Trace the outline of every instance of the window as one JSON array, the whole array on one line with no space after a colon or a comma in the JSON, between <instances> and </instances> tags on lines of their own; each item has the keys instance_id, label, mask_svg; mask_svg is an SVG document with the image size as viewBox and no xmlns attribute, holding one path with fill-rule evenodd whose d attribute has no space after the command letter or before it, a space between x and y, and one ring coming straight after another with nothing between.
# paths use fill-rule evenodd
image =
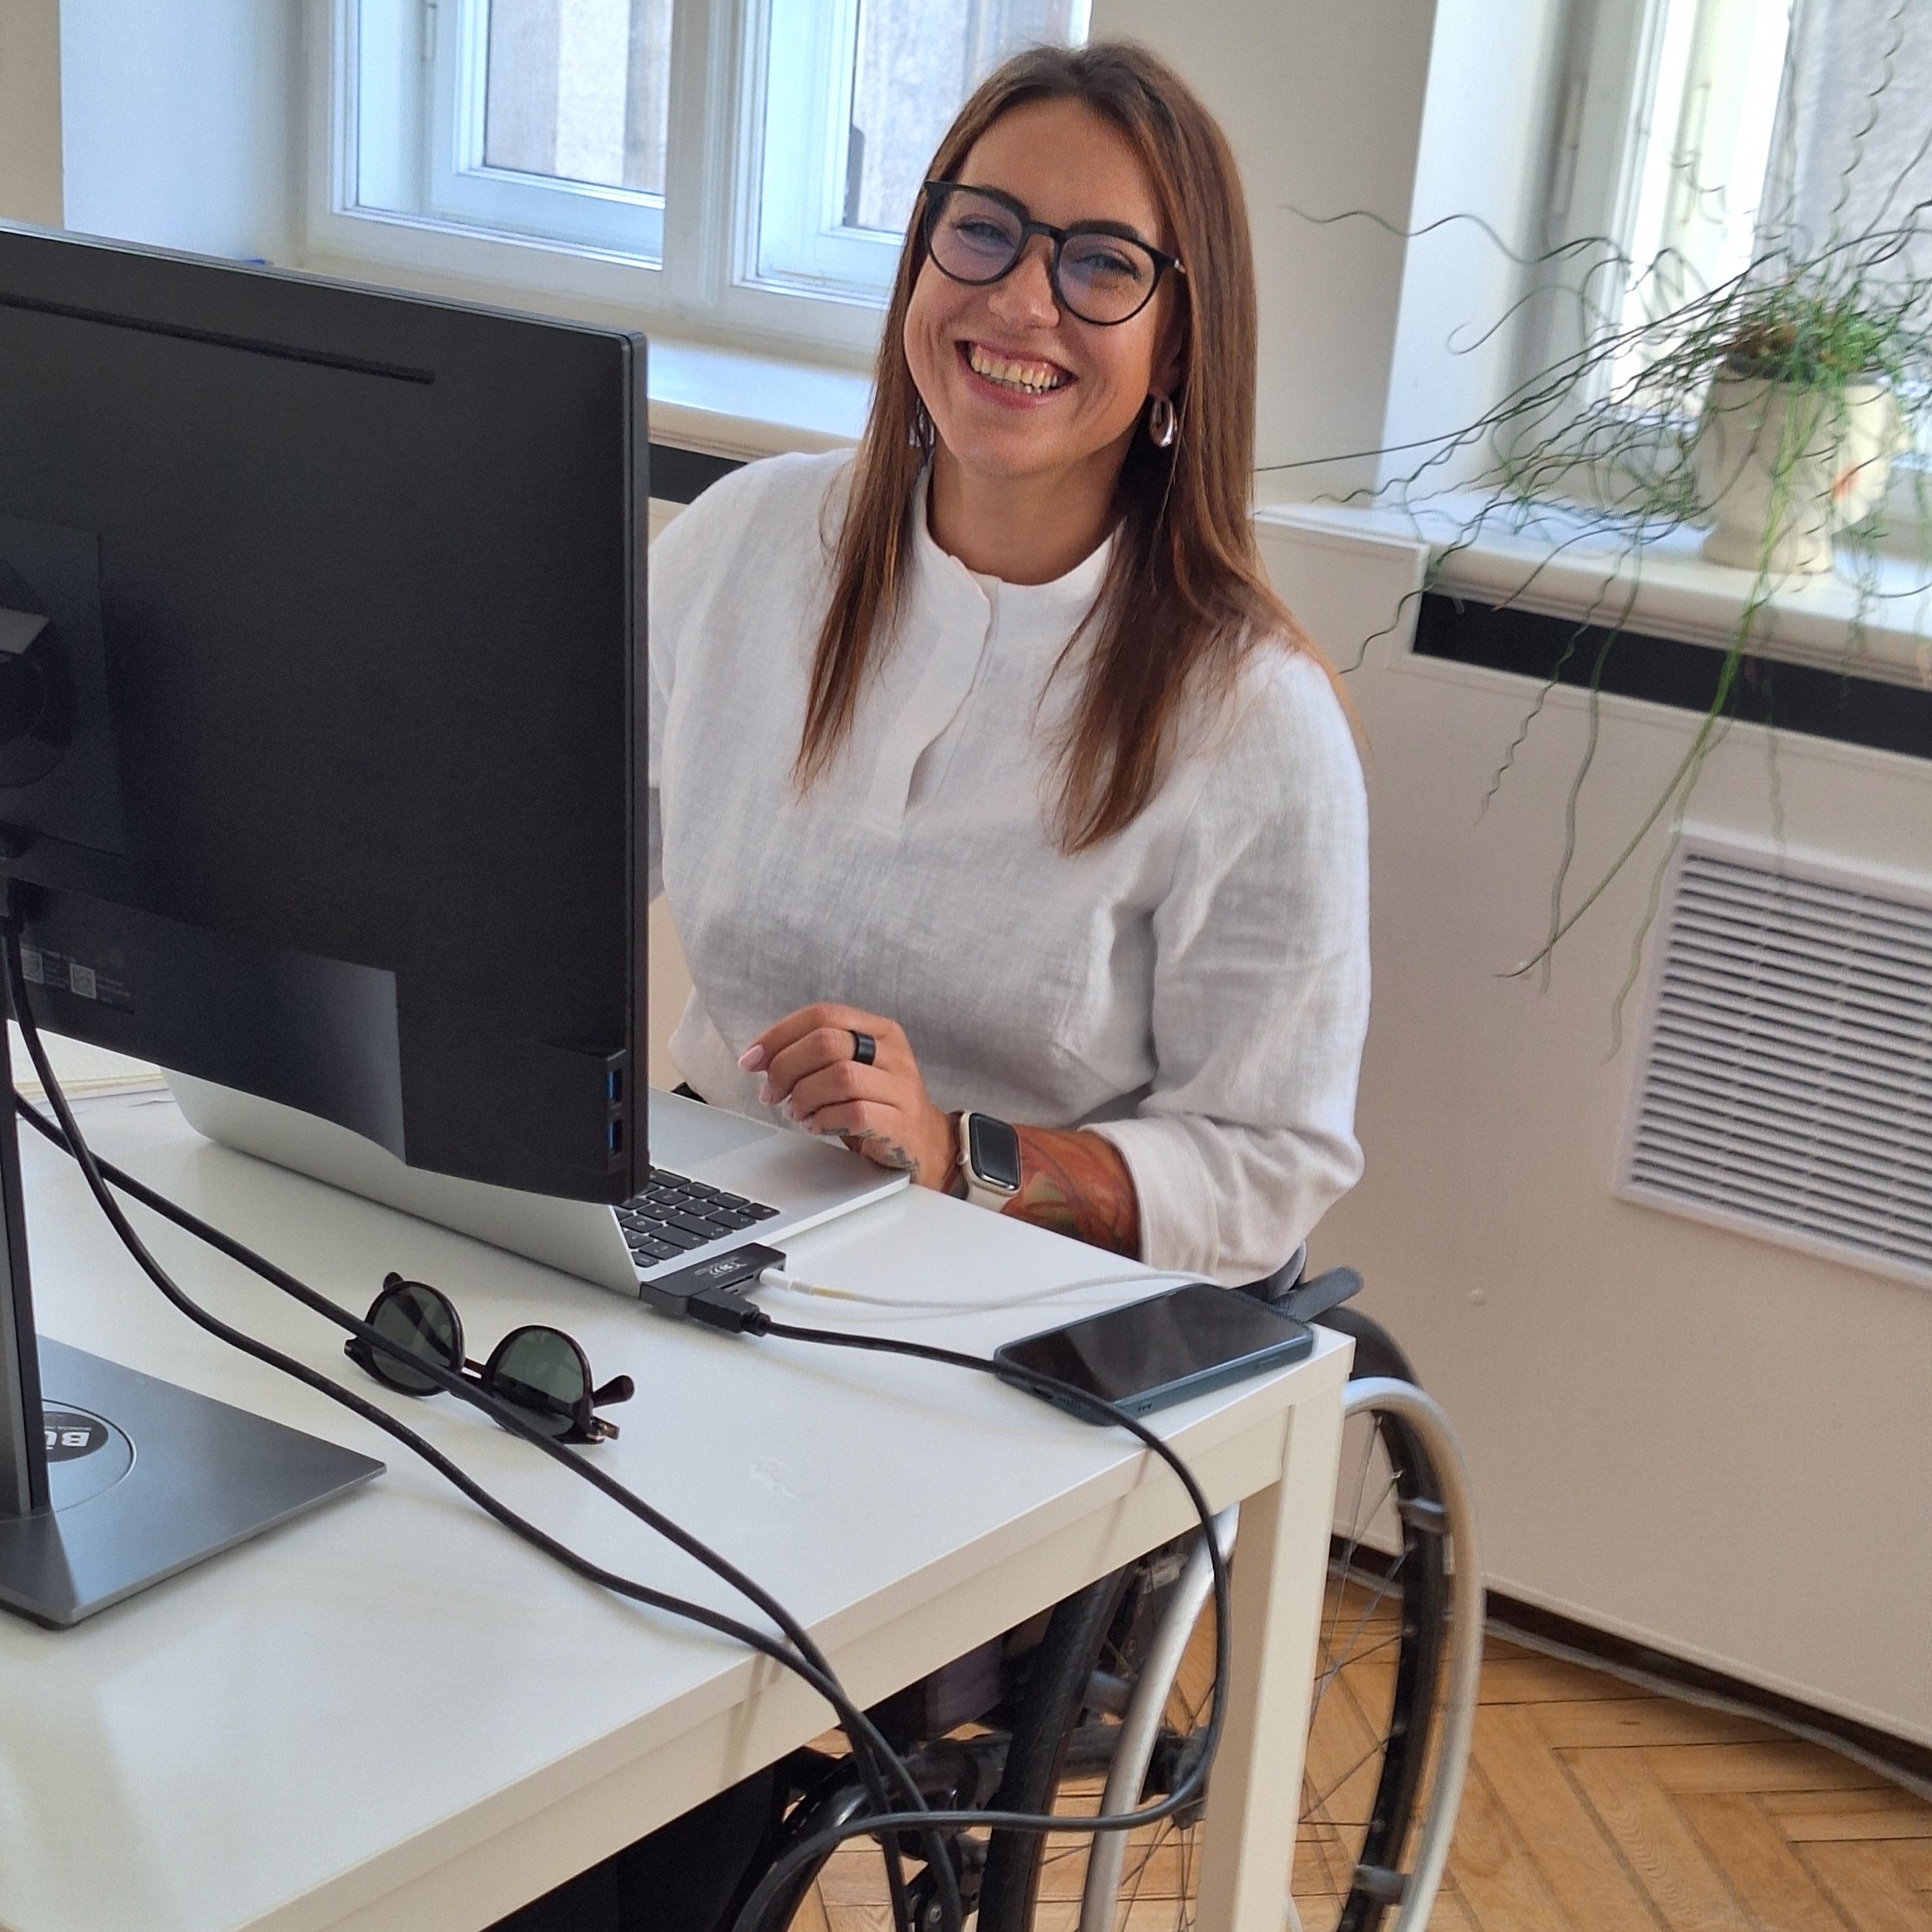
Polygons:
<instances>
[{"instance_id":1,"label":"window","mask_svg":"<svg viewBox=\"0 0 1932 1932\"><path fill-rule=\"evenodd\" d=\"M1841 241L1907 223L1921 230L1900 260L1912 273L1932 274L1924 208L1932 199L1932 8L1892 0L1603 0L1585 42L1575 50L1563 104L1548 236L1551 245L1579 244L1592 268L1586 314L1598 328L1624 332L1666 315L1681 302L1735 277L1773 248L1787 245L1802 261ZM1618 392L1642 373L1635 349L1613 361L1604 378ZM1619 265L1585 245L1600 236L1622 251ZM1545 343L1546 364L1579 343Z\"/></svg>"},{"instance_id":2,"label":"window","mask_svg":"<svg viewBox=\"0 0 1932 1932\"><path fill-rule=\"evenodd\" d=\"M1628 260L1639 268L1625 280L1618 326L1624 334L1670 312L1685 301L1744 272L1754 257L1787 36L1789 0L1667 0L1656 19L1655 73L1634 130ZM1613 388L1622 388L1640 372L1632 356L1618 358L1609 371Z\"/></svg>"},{"instance_id":3,"label":"window","mask_svg":"<svg viewBox=\"0 0 1932 1932\"><path fill-rule=\"evenodd\" d=\"M927 160L957 109L983 75L1021 45L1084 39L1088 0L338 0L330 118L332 146L326 253L370 255L574 293L614 294L657 322L673 316L707 332L868 348Z\"/></svg>"},{"instance_id":4,"label":"window","mask_svg":"<svg viewBox=\"0 0 1932 1932\"><path fill-rule=\"evenodd\" d=\"M356 207L469 227L604 248L651 264L662 260L673 0L358 0L354 124Z\"/></svg>"},{"instance_id":5,"label":"window","mask_svg":"<svg viewBox=\"0 0 1932 1932\"><path fill-rule=\"evenodd\" d=\"M759 283L857 298L884 296L928 160L970 89L1008 53L1029 43L1070 44L1086 35L1086 0L768 0L756 242L750 272Z\"/></svg>"}]
</instances>

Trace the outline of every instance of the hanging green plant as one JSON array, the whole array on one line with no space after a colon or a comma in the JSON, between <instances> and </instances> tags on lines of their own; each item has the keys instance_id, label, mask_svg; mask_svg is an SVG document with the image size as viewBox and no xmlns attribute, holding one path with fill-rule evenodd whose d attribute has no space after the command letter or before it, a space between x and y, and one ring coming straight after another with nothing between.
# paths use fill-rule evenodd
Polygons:
<instances>
[{"instance_id":1,"label":"hanging green plant","mask_svg":"<svg viewBox=\"0 0 1932 1932\"><path fill-rule=\"evenodd\" d=\"M1610 645L1602 646L1588 688L1592 726L1566 807L1568 828L1543 941L1512 973L1541 968L1635 857L1661 820L1676 833L1712 746L1727 723L1743 664L1761 645L1768 605L1787 584L1837 566L1856 589L1844 658L1850 670L1861 646L1887 528L1885 514L1894 459L1911 448L1932 452L1932 281L1911 266L1932 256L1927 208L1914 206L1897 223L1807 253L1790 237L1766 248L1742 274L1624 328L1599 320L1581 348L1535 374L1480 418L1426 446L1402 475L1343 500L1400 506L1431 542L1431 560L1419 596L1441 586L1458 556L1498 525L1518 537L1547 533L1546 557L1594 545L1623 610L1608 620L1612 644L1634 602L1646 556L1666 539L1698 532L1705 559L1745 573L1710 703L1678 768L1604 869L1578 895L1570 882L1577 804L1598 745L1598 682ZM1639 969L1669 850L1665 850L1612 1016L1613 1036ZM1538 692L1492 781L1492 798L1567 662ZM1920 554L1932 554L1932 510L1920 482L1910 511ZM1480 454L1477 481L1446 488L1433 480ZM1628 278L1634 272L1602 238L1583 247ZM1574 262L1574 244L1524 267ZM1519 596L1533 585L1540 564L1527 571Z\"/></svg>"}]
</instances>

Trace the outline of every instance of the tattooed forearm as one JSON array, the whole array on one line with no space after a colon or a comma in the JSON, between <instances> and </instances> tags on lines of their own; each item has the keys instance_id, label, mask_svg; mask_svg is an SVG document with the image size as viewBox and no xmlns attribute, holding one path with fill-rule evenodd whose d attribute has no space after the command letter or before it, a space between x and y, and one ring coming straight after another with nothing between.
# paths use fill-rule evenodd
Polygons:
<instances>
[{"instance_id":1,"label":"tattooed forearm","mask_svg":"<svg viewBox=\"0 0 1932 1932\"><path fill-rule=\"evenodd\" d=\"M1020 1191L1004 1211L1019 1218L1126 1256L1137 1256L1141 1240L1138 1200L1130 1174L1122 1156L1109 1142L1091 1132L1022 1126L1019 1129L1022 1180Z\"/></svg>"}]
</instances>

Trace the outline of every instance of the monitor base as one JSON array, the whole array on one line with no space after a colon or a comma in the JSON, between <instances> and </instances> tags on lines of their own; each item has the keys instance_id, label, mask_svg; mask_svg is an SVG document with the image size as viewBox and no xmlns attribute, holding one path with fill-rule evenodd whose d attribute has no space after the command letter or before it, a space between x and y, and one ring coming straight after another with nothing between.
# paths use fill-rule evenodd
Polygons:
<instances>
[{"instance_id":1,"label":"monitor base","mask_svg":"<svg viewBox=\"0 0 1932 1932\"><path fill-rule=\"evenodd\" d=\"M43 1336L38 1340L42 1398L49 1439L47 1474L51 1508L0 1516L0 1606L46 1624L63 1628L366 1482L384 1470L381 1462Z\"/></svg>"}]
</instances>

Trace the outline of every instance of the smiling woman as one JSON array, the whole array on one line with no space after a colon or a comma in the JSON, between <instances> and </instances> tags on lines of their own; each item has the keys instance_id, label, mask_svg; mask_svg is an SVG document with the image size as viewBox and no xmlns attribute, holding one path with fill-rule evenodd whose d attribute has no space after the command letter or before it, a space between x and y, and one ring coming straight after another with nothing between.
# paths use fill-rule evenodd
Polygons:
<instances>
[{"instance_id":1,"label":"smiling woman","mask_svg":"<svg viewBox=\"0 0 1932 1932\"><path fill-rule=\"evenodd\" d=\"M1142 50L1106 45L1022 54L980 86L940 146L909 228L879 354L873 411L858 455L754 464L710 490L667 532L654 556L651 623L663 875L695 987L670 1048L688 1082L713 1103L784 1115L939 1186L1115 1250L1238 1283L1269 1274L1360 1171L1352 1112L1366 1004L1365 811L1353 745L1324 671L1260 572L1248 519L1256 339L1252 262L1239 180L1220 129L1177 77ZM1018 1186L975 1166L971 1115L986 1148L1017 1142Z\"/></svg>"}]
</instances>

